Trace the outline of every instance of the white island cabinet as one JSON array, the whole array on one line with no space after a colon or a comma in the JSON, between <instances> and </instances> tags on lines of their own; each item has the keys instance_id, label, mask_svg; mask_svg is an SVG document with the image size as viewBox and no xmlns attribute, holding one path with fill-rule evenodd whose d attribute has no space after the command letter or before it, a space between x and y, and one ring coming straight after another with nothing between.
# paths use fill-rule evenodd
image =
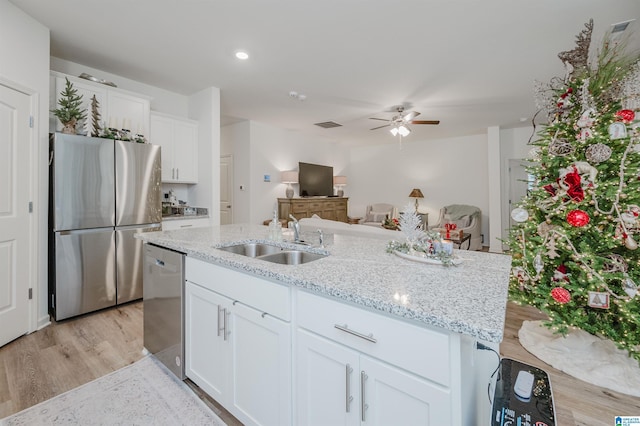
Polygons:
<instances>
[{"instance_id":1,"label":"white island cabinet","mask_svg":"<svg viewBox=\"0 0 640 426\"><path fill-rule=\"evenodd\" d=\"M186 276L185 305L185 343L186 375L246 425L291 425L291 333L289 300L290 288L187 257L185 270Z\"/></svg>"},{"instance_id":2,"label":"white island cabinet","mask_svg":"<svg viewBox=\"0 0 640 426\"><path fill-rule=\"evenodd\" d=\"M263 240L267 228L249 223L218 226L139 234L139 239L186 253L186 375L246 425L419 425L474 426L490 424L492 416L487 387L498 364L497 350L502 341L511 258L499 254L461 251L465 261L451 268L406 260L386 252L386 241L338 234L325 248L299 246L291 243ZM275 245L285 249L310 251L327 256L304 264L284 265L217 249L222 246L254 243Z\"/></svg>"},{"instance_id":3,"label":"white island cabinet","mask_svg":"<svg viewBox=\"0 0 640 426\"><path fill-rule=\"evenodd\" d=\"M298 315L296 392L297 398L297 425L431 425L452 425L452 404L457 392L451 392L449 338L447 334L425 329L304 292L299 292L297 302Z\"/></svg>"}]
</instances>

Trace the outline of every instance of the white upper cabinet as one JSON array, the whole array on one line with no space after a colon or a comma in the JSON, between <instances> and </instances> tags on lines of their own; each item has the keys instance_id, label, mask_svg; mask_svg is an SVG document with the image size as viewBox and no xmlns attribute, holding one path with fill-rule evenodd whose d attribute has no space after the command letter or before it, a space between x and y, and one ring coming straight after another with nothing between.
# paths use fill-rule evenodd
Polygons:
<instances>
[{"instance_id":1,"label":"white upper cabinet","mask_svg":"<svg viewBox=\"0 0 640 426\"><path fill-rule=\"evenodd\" d=\"M169 183L198 183L198 123L195 121L152 112L150 123L150 142L162 146L162 181Z\"/></svg>"},{"instance_id":2,"label":"white upper cabinet","mask_svg":"<svg viewBox=\"0 0 640 426\"><path fill-rule=\"evenodd\" d=\"M92 98L95 94L97 100L101 126L113 127L117 129L129 129L133 135L142 134L149 141L150 98L144 95L138 94L76 77L52 71L52 93L50 105L50 109L56 109L66 83L65 78L69 79L73 86L82 97L82 108L90 112ZM50 131L61 131L62 123L51 114ZM84 133L78 125L77 132ZM87 120L91 120L88 115Z\"/></svg>"}]
</instances>

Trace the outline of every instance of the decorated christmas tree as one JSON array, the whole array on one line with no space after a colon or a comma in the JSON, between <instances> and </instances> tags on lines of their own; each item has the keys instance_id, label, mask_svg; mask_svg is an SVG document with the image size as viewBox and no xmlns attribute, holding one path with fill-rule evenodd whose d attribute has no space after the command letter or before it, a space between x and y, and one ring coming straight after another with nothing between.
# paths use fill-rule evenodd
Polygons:
<instances>
[{"instance_id":1,"label":"decorated christmas tree","mask_svg":"<svg viewBox=\"0 0 640 426\"><path fill-rule=\"evenodd\" d=\"M640 362L640 298L637 284L640 280L640 152L640 58L625 53L625 43L606 36L594 59L589 58L593 20L577 37L575 49L558 54L566 69L565 76L545 84L538 83L535 90L538 107L547 114L547 124L540 131L529 156L534 165L528 169L533 178L529 193L511 214L517 224L511 229L508 241L513 259L509 292L511 300L535 306L550 316L545 324L556 332L567 333L574 326L594 335L610 339Z\"/></svg>"}]
</instances>

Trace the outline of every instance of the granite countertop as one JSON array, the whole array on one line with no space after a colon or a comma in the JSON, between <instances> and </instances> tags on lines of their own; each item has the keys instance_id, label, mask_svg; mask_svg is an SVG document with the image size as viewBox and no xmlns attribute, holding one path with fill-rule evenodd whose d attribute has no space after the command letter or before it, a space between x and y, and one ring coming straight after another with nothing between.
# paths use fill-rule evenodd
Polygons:
<instances>
[{"instance_id":1,"label":"granite countertop","mask_svg":"<svg viewBox=\"0 0 640 426\"><path fill-rule=\"evenodd\" d=\"M137 234L136 238L185 253L190 256L312 291L407 320L439 327L495 343L501 342L503 335L511 258L505 255L472 251L454 251L464 262L453 268L407 260L386 252L386 240L336 234L328 237L326 249L308 248L304 250L328 252L330 256L301 265L282 265L223 251L215 248L237 242L258 241L275 244L267 240L268 227L259 225L236 224L204 228L197 228ZM290 242L277 243L284 247L294 247Z\"/></svg>"}]
</instances>

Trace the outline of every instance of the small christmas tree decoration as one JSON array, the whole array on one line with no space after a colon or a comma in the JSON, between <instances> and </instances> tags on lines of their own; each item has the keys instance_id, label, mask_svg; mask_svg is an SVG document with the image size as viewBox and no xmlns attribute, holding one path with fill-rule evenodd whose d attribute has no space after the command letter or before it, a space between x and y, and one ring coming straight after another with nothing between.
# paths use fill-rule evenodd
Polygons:
<instances>
[{"instance_id":1,"label":"small christmas tree decoration","mask_svg":"<svg viewBox=\"0 0 640 426\"><path fill-rule=\"evenodd\" d=\"M78 95L77 89L74 88L72 83L65 77L66 82L65 89L60 93L61 97L58 101L59 108L51 111L60 121L63 125L62 133L76 134L76 124L87 116L82 107L82 95Z\"/></svg>"},{"instance_id":2,"label":"small christmas tree decoration","mask_svg":"<svg viewBox=\"0 0 640 426\"><path fill-rule=\"evenodd\" d=\"M99 111L99 102L94 94L91 99L91 121L92 125L91 136L95 137L99 137L102 132L102 128L100 124L101 120L101 115Z\"/></svg>"}]
</instances>

